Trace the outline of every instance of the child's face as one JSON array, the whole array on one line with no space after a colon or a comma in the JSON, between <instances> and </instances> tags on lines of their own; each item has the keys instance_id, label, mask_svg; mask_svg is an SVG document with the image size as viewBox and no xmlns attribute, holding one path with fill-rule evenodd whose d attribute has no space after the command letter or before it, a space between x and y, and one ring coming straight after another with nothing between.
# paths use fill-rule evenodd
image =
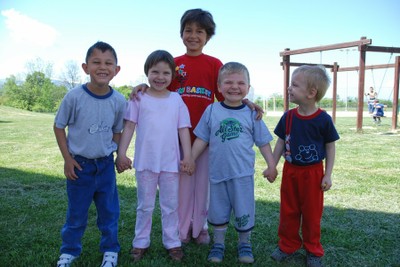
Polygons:
<instances>
[{"instance_id":1,"label":"child's face","mask_svg":"<svg viewBox=\"0 0 400 267\"><path fill-rule=\"evenodd\" d=\"M208 37L205 29L200 27L197 23L189 23L191 24L186 24L183 32L182 37L183 42L187 49L187 54L196 56L201 54L204 47L209 39L209 37Z\"/></svg>"},{"instance_id":2,"label":"child's face","mask_svg":"<svg viewBox=\"0 0 400 267\"><path fill-rule=\"evenodd\" d=\"M172 79L172 74L173 74L169 64L165 62L161 61L156 64L152 66L149 70L147 75L150 86L149 90L150 90L154 93L165 93L165 92L170 84Z\"/></svg>"},{"instance_id":3,"label":"child's face","mask_svg":"<svg viewBox=\"0 0 400 267\"><path fill-rule=\"evenodd\" d=\"M218 89L225 98L224 103L229 106L233 107L242 105L242 101L248 93L250 86L248 81L248 77L243 73L232 73L230 74L224 74L218 85Z\"/></svg>"},{"instance_id":4,"label":"child's face","mask_svg":"<svg viewBox=\"0 0 400 267\"><path fill-rule=\"evenodd\" d=\"M90 83L99 87L108 86L110 81L116 76L120 69L120 66L117 66L115 58L111 51L107 50L103 53L100 49L94 49L92 55L88 58L88 62L81 65L86 74L90 75Z\"/></svg>"},{"instance_id":5,"label":"child's face","mask_svg":"<svg viewBox=\"0 0 400 267\"><path fill-rule=\"evenodd\" d=\"M288 88L288 93L289 101L296 104L304 104L313 99L315 98L315 94L308 87L308 85L304 75L304 73L298 72L292 76L291 84Z\"/></svg>"}]
</instances>

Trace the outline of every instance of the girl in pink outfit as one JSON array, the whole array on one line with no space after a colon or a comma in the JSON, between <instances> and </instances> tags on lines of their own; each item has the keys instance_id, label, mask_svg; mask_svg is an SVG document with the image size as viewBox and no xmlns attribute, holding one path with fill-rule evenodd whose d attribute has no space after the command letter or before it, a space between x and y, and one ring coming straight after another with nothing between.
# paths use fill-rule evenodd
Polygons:
<instances>
[{"instance_id":1,"label":"girl in pink outfit","mask_svg":"<svg viewBox=\"0 0 400 267\"><path fill-rule=\"evenodd\" d=\"M191 127L188 109L178 93L170 92L167 88L174 76L175 66L173 57L167 51L157 50L147 57L144 69L149 81L150 86L141 97L141 101L129 101L125 118L125 124L118 150L118 156L116 160L118 173L131 167L131 161L126 155L127 150L135 129L137 127L135 146L134 167L136 171L137 189L137 213L135 231L135 236L132 243L131 255L133 260L140 260L150 245L150 237L152 221L152 214L154 209L157 190L159 187L159 198L162 216L162 241L170 256L174 260L180 261L183 256L179 237L178 200L180 153L179 140L183 151L182 162L183 170L190 170L194 164L191 160L191 145L189 127Z\"/></svg>"}]
</instances>

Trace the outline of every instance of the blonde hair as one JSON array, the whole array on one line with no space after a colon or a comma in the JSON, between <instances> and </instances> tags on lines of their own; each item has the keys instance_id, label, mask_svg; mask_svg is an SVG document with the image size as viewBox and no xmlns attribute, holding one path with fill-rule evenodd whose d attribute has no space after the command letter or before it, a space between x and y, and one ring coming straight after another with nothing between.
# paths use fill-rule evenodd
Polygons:
<instances>
[{"instance_id":1,"label":"blonde hair","mask_svg":"<svg viewBox=\"0 0 400 267\"><path fill-rule=\"evenodd\" d=\"M250 77L249 72L245 65L242 64L237 62L229 62L225 64L220 68L218 76L218 84L220 84L222 80L222 76L223 77L226 75L235 73L244 74L245 77L249 85L250 83Z\"/></svg>"},{"instance_id":2,"label":"blonde hair","mask_svg":"<svg viewBox=\"0 0 400 267\"><path fill-rule=\"evenodd\" d=\"M297 73L301 73L304 74L305 79L307 82L307 87L308 89L315 88L317 91L316 98L316 102L319 102L324 96L329 86L331 81L329 76L328 75L324 66L320 65L314 65L316 66L308 65L303 65L294 70L293 75Z\"/></svg>"}]
</instances>

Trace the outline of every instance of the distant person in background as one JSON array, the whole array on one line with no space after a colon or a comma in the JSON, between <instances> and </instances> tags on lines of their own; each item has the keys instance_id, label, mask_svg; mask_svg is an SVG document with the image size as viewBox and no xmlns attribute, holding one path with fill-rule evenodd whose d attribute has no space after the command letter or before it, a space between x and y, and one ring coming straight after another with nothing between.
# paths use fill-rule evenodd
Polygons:
<instances>
[{"instance_id":1,"label":"distant person in background","mask_svg":"<svg viewBox=\"0 0 400 267\"><path fill-rule=\"evenodd\" d=\"M388 107L387 106L378 102L380 101L377 99L375 99L374 102L374 110L372 115L374 122L378 125L382 124L381 123L381 117L384 117L384 108Z\"/></svg>"},{"instance_id":2,"label":"distant person in background","mask_svg":"<svg viewBox=\"0 0 400 267\"><path fill-rule=\"evenodd\" d=\"M369 92L366 92L365 94L367 97L367 101L369 114L372 114L374 110L374 100L376 99L377 95L377 93L372 86L369 88Z\"/></svg>"},{"instance_id":3,"label":"distant person in background","mask_svg":"<svg viewBox=\"0 0 400 267\"><path fill-rule=\"evenodd\" d=\"M120 212L113 153L117 148L123 127L123 119L126 103L125 97L109 86L110 81L119 73L121 67L117 65L117 56L115 50L109 44L99 41L88 49L85 62L82 67L86 74L90 75L90 81L71 90L66 94L55 117L54 131L59 148L64 159L64 173L66 177L68 202L66 221L61 231L62 243L60 251L61 255L57 263L57 267L69 267L74 260L81 254L82 248L81 239L88 223L88 210L93 200L97 210L97 224L101 233L100 246L100 251L104 253L102 267L113 267L117 265L118 255L120 248L118 240L118 223ZM65 130L68 126L68 136Z\"/></svg>"},{"instance_id":4,"label":"distant person in background","mask_svg":"<svg viewBox=\"0 0 400 267\"><path fill-rule=\"evenodd\" d=\"M325 254L320 240L321 236L321 221L323 212L324 192L330 189L332 185L332 173L335 157L335 142L339 137L331 117L316 105L324 96L330 84L330 79L323 66L311 66L303 65L294 70L288 92L290 102L299 105L284 113L274 131L278 138L273 154L277 164L282 156L285 160L282 174L280 214L278 233L279 238L278 246L270 257L279 263L286 260L302 247L307 251L307 266L317 267L322 265L321 257Z\"/></svg>"}]
</instances>

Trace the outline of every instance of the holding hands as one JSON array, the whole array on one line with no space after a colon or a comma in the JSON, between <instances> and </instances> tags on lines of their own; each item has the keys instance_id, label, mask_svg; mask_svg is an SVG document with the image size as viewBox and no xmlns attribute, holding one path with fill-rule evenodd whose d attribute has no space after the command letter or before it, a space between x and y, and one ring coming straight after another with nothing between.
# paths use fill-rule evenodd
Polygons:
<instances>
[{"instance_id":1,"label":"holding hands","mask_svg":"<svg viewBox=\"0 0 400 267\"><path fill-rule=\"evenodd\" d=\"M275 168L271 168L269 167L263 171L263 175L265 179L266 178L270 183L273 183L274 182L276 178L278 173L276 167Z\"/></svg>"},{"instance_id":2,"label":"holding hands","mask_svg":"<svg viewBox=\"0 0 400 267\"><path fill-rule=\"evenodd\" d=\"M192 158L188 159L184 158L184 159L180 161L180 171L185 173L190 176L193 175L193 174L195 170L195 163L193 159Z\"/></svg>"},{"instance_id":3,"label":"holding hands","mask_svg":"<svg viewBox=\"0 0 400 267\"><path fill-rule=\"evenodd\" d=\"M132 160L125 156L118 155L116 159L116 166L118 173L121 173L128 169L131 169L132 167Z\"/></svg>"}]
</instances>

